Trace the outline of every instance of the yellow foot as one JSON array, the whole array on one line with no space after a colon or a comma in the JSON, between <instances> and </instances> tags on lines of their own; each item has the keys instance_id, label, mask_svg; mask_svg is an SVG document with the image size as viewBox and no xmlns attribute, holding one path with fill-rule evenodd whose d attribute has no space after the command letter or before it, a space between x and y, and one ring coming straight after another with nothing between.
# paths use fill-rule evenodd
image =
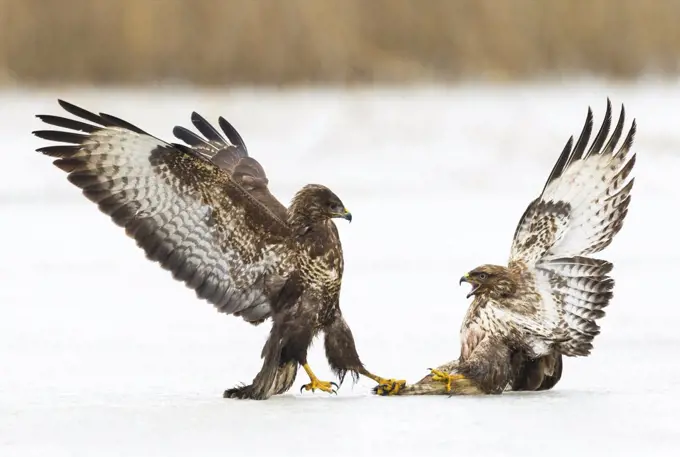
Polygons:
<instances>
[{"instance_id":1,"label":"yellow foot","mask_svg":"<svg viewBox=\"0 0 680 457\"><path fill-rule=\"evenodd\" d=\"M451 374L435 369L430 369L432 377L432 381L445 383L445 387L447 392L451 392L452 382L459 380L466 379L463 375L457 374Z\"/></svg>"},{"instance_id":2,"label":"yellow foot","mask_svg":"<svg viewBox=\"0 0 680 457\"><path fill-rule=\"evenodd\" d=\"M375 380L379 383L374 389L374 393L380 395L384 396L393 395L397 395L401 389L405 387L407 381L403 380L387 379L379 378Z\"/></svg>"},{"instance_id":3,"label":"yellow foot","mask_svg":"<svg viewBox=\"0 0 680 457\"><path fill-rule=\"evenodd\" d=\"M338 385L334 382L321 381L317 379L313 379L310 383L306 384L301 387L300 392L304 390L310 391L314 392L317 389L330 393L337 394Z\"/></svg>"},{"instance_id":4,"label":"yellow foot","mask_svg":"<svg viewBox=\"0 0 680 457\"><path fill-rule=\"evenodd\" d=\"M305 390L314 392L317 389L321 390L325 392L337 394L338 385L333 382L320 381L313 372L310 366L306 362L303 367L309 377L311 382L302 386L300 391Z\"/></svg>"}]
</instances>

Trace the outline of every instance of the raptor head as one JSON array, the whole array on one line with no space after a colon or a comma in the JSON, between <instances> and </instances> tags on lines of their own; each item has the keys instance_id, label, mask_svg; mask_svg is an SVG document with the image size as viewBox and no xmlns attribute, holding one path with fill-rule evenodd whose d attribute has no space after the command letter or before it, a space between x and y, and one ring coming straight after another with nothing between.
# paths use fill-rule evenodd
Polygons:
<instances>
[{"instance_id":1,"label":"raptor head","mask_svg":"<svg viewBox=\"0 0 680 457\"><path fill-rule=\"evenodd\" d=\"M310 184L303 187L295 196L291 205L290 210L291 215L297 219L301 219L307 222L319 222L333 218L341 218L351 222L352 218L351 214L346 208L338 196L325 186L313 184Z\"/></svg>"},{"instance_id":2,"label":"raptor head","mask_svg":"<svg viewBox=\"0 0 680 457\"><path fill-rule=\"evenodd\" d=\"M511 272L508 268L502 266L486 264L478 267L468 272L460 279L459 284L466 282L472 285L471 291L467 294L466 298L475 295L481 295L483 294L498 297L506 296L512 294L516 289L516 283Z\"/></svg>"}]
</instances>

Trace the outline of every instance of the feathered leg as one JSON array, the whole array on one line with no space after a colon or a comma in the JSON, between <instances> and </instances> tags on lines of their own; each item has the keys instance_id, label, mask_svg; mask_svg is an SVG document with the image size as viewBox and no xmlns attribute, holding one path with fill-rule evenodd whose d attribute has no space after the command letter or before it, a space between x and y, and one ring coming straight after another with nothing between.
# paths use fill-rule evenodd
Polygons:
<instances>
[{"instance_id":1,"label":"feathered leg","mask_svg":"<svg viewBox=\"0 0 680 457\"><path fill-rule=\"evenodd\" d=\"M483 393L476 383L460 374L459 369L459 360L454 360L438 367L434 369L430 373L414 384L408 384L397 393L401 396L436 395L478 395ZM376 389L374 392L379 394Z\"/></svg>"},{"instance_id":2,"label":"feathered leg","mask_svg":"<svg viewBox=\"0 0 680 457\"><path fill-rule=\"evenodd\" d=\"M424 395L474 395L483 393L472 380L467 379L459 373L459 360L454 360L431 370L431 373L427 375L415 383L411 384L407 384L399 389L398 392L384 392L380 385L373 388L373 393L379 395L417 396Z\"/></svg>"},{"instance_id":3,"label":"feathered leg","mask_svg":"<svg viewBox=\"0 0 680 457\"><path fill-rule=\"evenodd\" d=\"M337 383L319 380L308 363L307 359L308 349L316 333L310 325L301 324L302 321L307 321L307 319L301 319L300 310L296 312L288 312L284 313L278 318L282 329L280 340L282 341L281 361L285 362L294 361L303 367L310 380L309 384L304 384L300 390L314 391L319 390L329 393L335 393L338 387ZM309 321L312 320L310 316Z\"/></svg>"},{"instance_id":4,"label":"feathered leg","mask_svg":"<svg viewBox=\"0 0 680 457\"><path fill-rule=\"evenodd\" d=\"M398 392L407 383L403 380L389 379L380 377L368 371L364 366L359 357L351 330L342 316L338 313L332 323L324 328L325 338L325 350L327 359L331 368L342 383L347 372L351 372L355 382L360 374L373 380L378 383L379 387L384 394L393 394Z\"/></svg>"},{"instance_id":5,"label":"feathered leg","mask_svg":"<svg viewBox=\"0 0 680 457\"><path fill-rule=\"evenodd\" d=\"M459 361L457 369L460 378L454 381L456 385L464 386L469 383L473 386L476 394L500 394L510 382L513 376L512 355L511 349L504 344L488 337L482 340L468 357Z\"/></svg>"},{"instance_id":6,"label":"feathered leg","mask_svg":"<svg viewBox=\"0 0 680 457\"><path fill-rule=\"evenodd\" d=\"M435 369L430 369L431 373L416 383L403 387L396 395L473 395L500 394L512 379L511 350L504 345L495 342L487 338L482 341L468 358L464 360L459 359L440 366ZM387 395L375 388L374 393L381 395Z\"/></svg>"},{"instance_id":7,"label":"feathered leg","mask_svg":"<svg viewBox=\"0 0 680 457\"><path fill-rule=\"evenodd\" d=\"M265 400L274 395L282 394L289 390L295 381L298 368L298 362L290 362L277 367L270 378L268 375L268 370L264 367L256 377L251 385L245 385L239 386L225 390L223 398Z\"/></svg>"},{"instance_id":8,"label":"feathered leg","mask_svg":"<svg viewBox=\"0 0 680 457\"><path fill-rule=\"evenodd\" d=\"M224 398L242 398L263 399L286 392L293 385L299 364L303 366L310 379L310 383L303 385L301 390L320 390L333 394L337 388L337 384L318 379L307 362L307 352L312 340L316 334L311 323L314 319L312 315L305 315L306 307L300 307L298 300L290 300L294 302L289 306L279 308L274 318L274 323L268 339L262 351L262 356L264 360L262 368L253 381L251 385L241 386L226 390L224 394Z\"/></svg>"},{"instance_id":9,"label":"feathered leg","mask_svg":"<svg viewBox=\"0 0 680 457\"><path fill-rule=\"evenodd\" d=\"M290 389L294 382L296 377L298 366L298 362L294 360L287 360L282 358L283 348L281 336L281 329L275 324L272 328L270 335L262 351L263 364L261 369L250 385L243 385L225 390L223 398L266 400L272 396L283 393Z\"/></svg>"}]
</instances>

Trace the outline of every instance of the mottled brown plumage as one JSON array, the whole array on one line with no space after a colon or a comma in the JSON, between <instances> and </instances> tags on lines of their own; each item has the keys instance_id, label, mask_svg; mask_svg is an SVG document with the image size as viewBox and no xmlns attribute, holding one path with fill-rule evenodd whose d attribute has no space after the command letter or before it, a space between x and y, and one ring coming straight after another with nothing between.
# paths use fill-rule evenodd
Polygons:
<instances>
[{"instance_id":1,"label":"mottled brown plumage","mask_svg":"<svg viewBox=\"0 0 680 457\"><path fill-rule=\"evenodd\" d=\"M221 312L237 316L252 324L259 324L270 318L273 322L271 333L262 351L263 365L252 384L225 391L225 397L263 399L287 391L294 381L299 364L304 366L312 382L302 387L332 391L331 383L319 381L306 363L307 351L314 337L324 331L328 361L341 382L347 372L366 375L391 389L398 389L402 382L380 378L367 371L359 359L351 332L340 312L339 298L344 266L342 247L333 218L352 219L341 200L329 189L320 185L307 185L296 194L289 208L285 208L269 191L267 177L261 165L249 155L243 140L233 126L221 117L218 122L226 138L198 114L193 113L192 122L205 139L182 127L175 127L174 134L188 145L169 143L152 136L126 121L107 114L94 114L66 102L58 101L66 111L90 123L49 115L37 116L45 122L71 131L41 130L34 132L38 137L66 144L43 147L37 150L56 159L53 164L68 173L67 178L131 237L135 239L150 260L157 262Z\"/></svg>"},{"instance_id":2,"label":"mottled brown plumage","mask_svg":"<svg viewBox=\"0 0 680 457\"><path fill-rule=\"evenodd\" d=\"M614 151L623 131L625 115L623 107L616 128L607 142L611 123L611 104L608 99L606 115L602 127L588 150L593 121L590 108L579 140L573 145L573 138L569 140L553 169L540 196L530 204L520 220L515 233L508 266L482 265L468 272L461 280L473 286L467 297L474 296L460 329L461 350L459 359L441 366L417 383L400 390L400 395L457 394L497 394L507 390L543 390L552 388L562 376L562 356L589 356L594 338L600 331L597 321L602 318L613 294L614 280L608 275L613 267L610 262L586 256L607 247L621 228L628 210L634 179L630 178L636 155L630 153L636 129L635 120L619 149Z\"/></svg>"}]
</instances>

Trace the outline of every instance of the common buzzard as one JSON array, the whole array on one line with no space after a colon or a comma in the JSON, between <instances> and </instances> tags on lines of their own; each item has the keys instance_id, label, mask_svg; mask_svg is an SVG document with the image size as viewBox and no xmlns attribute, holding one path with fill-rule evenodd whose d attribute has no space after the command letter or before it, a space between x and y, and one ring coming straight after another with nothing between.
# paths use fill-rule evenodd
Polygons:
<instances>
[{"instance_id":1,"label":"common buzzard","mask_svg":"<svg viewBox=\"0 0 680 457\"><path fill-rule=\"evenodd\" d=\"M87 122L49 115L37 115L45 123L71 131L41 130L32 133L43 139L66 143L38 148L39 152L56 159L53 164L68 174L68 179L131 237L135 239L147 256L223 313L240 317L249 323L257 325L269 318L274 322L262 352L263 366L251 384L225 390L224 398L263 399L288 391L294 382L299 364L303 366L311 381L303 389L335 392L338 384L317 379L307 362L307 352L312 340L322 331L325 335L325 349L329 364L341 383L348 371L356 379L362 374L396 392L405 382L378 377L365 368L357 353L352 333L341 313L339 298L344 265L342 247L333 218L351 219L351 215L342 202L329 188L319 185L307 185L296 193L289 208L285 208L269 191L267 177L261 165L249 155L242 138L230 123L220 117L219 124L226 138L196 112L192 116L193 125L206 137L201 137L182 127L175 127L174 134L188 145L168 143L119 118L103 113L95 114L61 100L58 104L69 113Z\"/></svg>"},{"instance_id":2,"label":"common buzzard","mask_svg":"<svg viewBox=\"0 0 680 457\"><path fill-rule=\"evenodd\" d=\"M591 145L587 149L593 126L592 112L589 107L585 125L575 146L570 138L550 174L540 196L531 202L521 218L515 232L508 266L482 265L466 273L459 281L471 284L472 288L467 297L474 296L460 329L461 351L459 359L439 367L417 383L400 389L399 395L474 394L497 394L507 390L543 390L552 388L560 379L562 371L562 356L588 356L600 331L597 321L603 317L613 294L614 280L609 275L613 267L610 262L588 256L607 247L622 227L629 206L634 180L631 176L636 156L630 153L636 130L635 119L620 147L615 150L623 133L625 114L623 105L618 122L608 140L612 118L611 102L607 99L607 111L602 125ZM373 390L380 394L389 394L378 387Z\"/></svg>"}]
</instances>

